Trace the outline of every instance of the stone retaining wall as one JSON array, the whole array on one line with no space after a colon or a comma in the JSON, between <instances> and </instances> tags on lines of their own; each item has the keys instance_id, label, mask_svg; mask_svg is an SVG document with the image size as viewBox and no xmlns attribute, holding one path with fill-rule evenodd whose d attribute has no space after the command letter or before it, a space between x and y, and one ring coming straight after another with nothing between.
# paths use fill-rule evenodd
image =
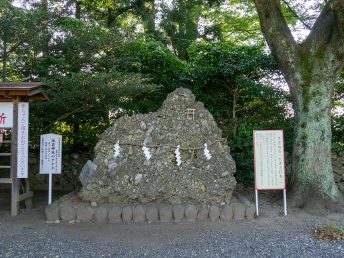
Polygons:
<instances>
[{"instance_id":1,"label":"stone retaining wall","mask_svg":"<svg viewBox=\"0 0 344 258\"><path fill-rule=\"evenodd\" d=\"M239 203L226 204L221 206L211 205L171 205L167 204L127 205L103 204L79 202L74 201L68 197L64 197L48 206L45 211L46 217L48 223L58 223L62 222L73 223L91 222L98 223L170 223L204 221L210 221L214 222L218 221L243 220L252 220L255 216L255 206Z\"/></svg>"}]
</instances>

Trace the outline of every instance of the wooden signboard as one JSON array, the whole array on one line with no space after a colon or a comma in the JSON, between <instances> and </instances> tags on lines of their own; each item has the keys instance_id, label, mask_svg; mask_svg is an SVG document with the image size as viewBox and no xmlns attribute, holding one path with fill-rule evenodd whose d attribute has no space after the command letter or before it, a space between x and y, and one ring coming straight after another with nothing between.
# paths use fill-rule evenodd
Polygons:
<instances>
[{"instance_id":1,"label":"wooden signboard","mask_svg":"<svg viewBox=\"0 0 344 258\"><path fill-rule=\"evenodd\" d=\"M258 216L258 190L283 190L284 196L284 211L285 215L287 214L286 207L286 185L285 168L284 147L283 130L257 130L253 132L254 152L254 163L256 198L256 212Z\"/></svg>"}]
</instances>

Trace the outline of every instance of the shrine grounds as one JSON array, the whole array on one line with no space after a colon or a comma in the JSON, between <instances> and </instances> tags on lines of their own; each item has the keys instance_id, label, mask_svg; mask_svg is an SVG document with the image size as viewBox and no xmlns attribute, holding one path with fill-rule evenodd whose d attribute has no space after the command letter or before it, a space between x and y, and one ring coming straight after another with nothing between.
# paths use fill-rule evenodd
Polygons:
<instances>
[{"instance_id":1,"label":"shrine grounds","mask_svg":"<svg viewBox=\"0 0 344 258\"><path fill-rule=\"evenodd\" d=\"M160 257L344 257L344 240L319 240L313 236L313 231L316 227L333 224L344 227L344 214L334 213L328 213L317 215L306 213L298 209L288 209L288 216L282 216L283 207L281 200L273 202L270 193L261 192L260 197L260 216L253 221L209 222L149 224L98 224L90 223L70 224L66 223L54 224L46 224L44 210L47 198L46 193L35 193L34 200L34 208L30 210L22 210L18 217L10 217L10 202L9 193L1 190L0 195L0 257ZM253 201L253 189L243 193L249 200Z\"/></svg>"}]
</instances>

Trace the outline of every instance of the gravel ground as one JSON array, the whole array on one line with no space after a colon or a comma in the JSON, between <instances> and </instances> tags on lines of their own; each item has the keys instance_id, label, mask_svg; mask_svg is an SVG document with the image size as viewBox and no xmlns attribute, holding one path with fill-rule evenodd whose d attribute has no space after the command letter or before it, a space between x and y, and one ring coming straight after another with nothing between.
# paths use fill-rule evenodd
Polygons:
<instances>
[{"instance_id":1,"label":"gravel ground","mask_svg":"<svg viewBox=\"0 0 344 258\"><path fill-rule=\"evenodd\" d=\"M122 224L118 225L110 224L47 224L44 220L44 203L36 203L34 209L29 211L22 211L18 217L11 217L8 205L3 205L0 198L0 209L0 257L156 257L310 257L344 257L344 241L318 240L312 236L312 231L317 226L332 224L344 226L344 214L324 214L320 216L308 214L298 209L289 209L289 216L281 216L282 207L278 204L272 204L268 201L261 201L260 212L261 216L253 221L208 222L157 224Z\"/></svg>"}]
</instances>

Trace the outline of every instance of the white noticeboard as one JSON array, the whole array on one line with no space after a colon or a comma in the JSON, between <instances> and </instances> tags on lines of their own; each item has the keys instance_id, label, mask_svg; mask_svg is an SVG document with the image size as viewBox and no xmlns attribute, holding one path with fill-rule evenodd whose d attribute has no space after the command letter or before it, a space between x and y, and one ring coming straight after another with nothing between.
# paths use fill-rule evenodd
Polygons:
<instances>
[{"instance_id":1,"label":"white noticeboard","mask_svg":"<svg viewBox=\"0 0 344 258\"><path fill-rule=\"evenodd\" d=\"M48 201L49 206L52 201L52 174L61 174L62 150L62 136L55 134L44 134L46 135L41 135L40 140L40 174L49 174L49 178Z\"/></svg>"},{"instance_id":2,"label":"white noticeboard","mask_svg":"<svg viewBox=\"0 0 344 258\"><path fill-rule=\"evenodd\" d=\"M12 128L13 126L13 103L9 103L5 102L4 103L0 103L0 128Z\"/></svg>"},{"instance_id":3,"label":"white noticeboard","mask_svg":"<svg viewBox=\"0 0 344 258\"><path fill-rule=\"evenodd\" d=\"M18 124L17 141L18 139L17 146L17 178L28 178L28 133L29 107L29 103L27 102L22 102L18 103Z\"/></svg>"},{"instance_id":4,"label":"white noticeboard","mask_svg":"<svg viewBox=\"0 0 344 258\"><path fill-rule=\"evenodd\" d=\"M253 132L254 148L254 164L256 196L256 211L258 216L258 190L283 190L284 196L284 205L285 215L287 214L286 207L286 187L285 168L284 147L283 130L258 130Z\"/></svg>"},{"instance_id":5,"label":"white noticeboard","mask_svg":"<svg viewBox=\"0 0 344 258\"><path fill-rule=\"evenodd\" d=\"M46 135L41 135L40 142L40 174L61 174L61 168L62 146L62 137L61 135L53 134L44 134Z\"/></svg>"},{"instance_id":6,"label":"white noticeboard","mask_svg":"<svg viewBox=\"0 0 344 258\"><path fill-rule=\"evenodd\" d=\"M283 131L279 130L275 130L273 131L254 131L254 150L255 170L255 174L256 190L281 190L285 189L285 168L283 140Z\"/></svg>"}]
</instances>

